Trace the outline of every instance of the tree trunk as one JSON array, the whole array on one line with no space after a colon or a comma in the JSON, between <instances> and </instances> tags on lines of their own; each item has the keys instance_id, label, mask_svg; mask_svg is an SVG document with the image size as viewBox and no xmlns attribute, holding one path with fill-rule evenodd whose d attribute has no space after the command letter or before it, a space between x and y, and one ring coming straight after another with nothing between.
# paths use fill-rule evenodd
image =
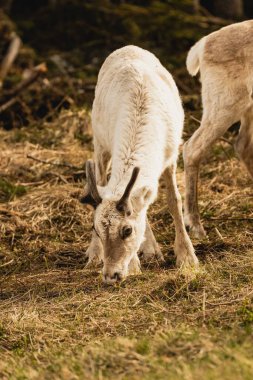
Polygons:
<instances>
[{"instance_id":1,"label":"tree trunk","mask_svg":"<svg viewBox=\"0 0 253 380\"><path fill-rule=\"evenodd\" d=\"M201 4L205 7L212 13L216 16L228 19L241 19L243 16L243 0L201 0Z\"/></svg>"},{"instance_id":2,"label":"tree trunk","mask_svg":"<svg viewBox=\"0 0 253 380\"><path fill-rule=\"evenodd\" d=\"M2 9L6 12L8 13L10 11L12 4L12 0L0 0L0 9Z\"/></svg>"},{"instance_id":3,"label":"tree trunk","mask_svg":"<svg viewBox=\"0 0 253 380\"><path fill-rule=\"evenodd\" d=\"M242 18L243 14L243 4L242 0L215 0L214 3L214 13L222 17L230 19L238 19Z\"/></svg>"},{"instance_id":4,"label":"tree trunk","mask_svg":"<svg viewBox=\"0 0 253 380\"><path fill-rule=\"evenodd\" d=\"M200 0L193 0L193 5L195 12L198 12L200 7Z\"/></svg>"},{"instance_id":5,"label":"tree trunk","mask_svg":"<svg viewBox=\"0 0 253 380\"><path fill-rule=\"evenodd\" d=\"M247 17L248 18L253 18L253 1L251 0L244 0L244 10L245 14Z\"/></svg>"}]
</instances>

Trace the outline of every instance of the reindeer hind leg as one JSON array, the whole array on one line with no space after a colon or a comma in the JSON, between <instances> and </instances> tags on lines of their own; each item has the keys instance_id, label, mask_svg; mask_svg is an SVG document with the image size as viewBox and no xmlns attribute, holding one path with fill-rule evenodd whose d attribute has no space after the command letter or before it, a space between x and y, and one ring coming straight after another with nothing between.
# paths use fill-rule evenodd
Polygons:
<instances>
[{"instance_id":1,"label":"reindeer hind leg","mask_svg":"<svg viewBox=\"0 0 253 380\"><path fill-rule=\"evenodd\" d=\"M235 149L239 157L242 161L243 162L252 178L253 180L253 103L252 105L244 114L241 119L241 125L236 143L235 144Z\"/></svg>"}]
</instances>

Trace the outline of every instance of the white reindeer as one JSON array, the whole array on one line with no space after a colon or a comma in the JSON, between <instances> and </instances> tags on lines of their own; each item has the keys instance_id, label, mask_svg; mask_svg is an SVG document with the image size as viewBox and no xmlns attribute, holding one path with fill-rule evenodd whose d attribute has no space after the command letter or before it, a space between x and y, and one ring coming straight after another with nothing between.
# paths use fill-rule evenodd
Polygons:
<instances>
[{"instance_id":1,"label":"white reindeer","mask_svg":"<svg viewBox=\"0 0 253 380\"><path fill-rule=\"evenodd\" d=\"M222 136L233 123L241 120L241 125L238 138L235 147L239 156L244 163L253 178L253 20L232 24L206 36L196 43L189 51L186 62L189 73L194 76L200 70L202 90L203 114L200 127L184 146L184 156L186 183L185 214L185 224L189 226L196 238L201 238L205 236L205 231L200 220L197 198L197 187L199 164L206 154L207 150L218 138Z\"/></svg>"},{"instance_id":2,"label":"white reindeer","mask_svg":"<svg viewBox=\"0 0 253 380\"><path fill-rule=\"evenodd\" d=\"M183 126L184 115L178 91L172 77L153 54L135 46L126 46L112 53L105 61L99 73L92 113L92 125L94 137L94 148L95 164L91 161L86 162L88 191L82 201L93 205L95 209L94 218L94 230L92 234L92 240L87 252L90 261L96 258L103 259L103 278L105 282L112 283L140 271L138 252L142 252L144 259L149 259L154 255L163 258L147 219L147 208L156 199L160 175L164 172L167 188L169 210L173 216L176 230L175 251L178 266L185 265L197 265L198 261L183 222L181 199L176 184L175 170ZM107 176L111 159L111 176L107 183Z\"/></svg>"}]
</instances>

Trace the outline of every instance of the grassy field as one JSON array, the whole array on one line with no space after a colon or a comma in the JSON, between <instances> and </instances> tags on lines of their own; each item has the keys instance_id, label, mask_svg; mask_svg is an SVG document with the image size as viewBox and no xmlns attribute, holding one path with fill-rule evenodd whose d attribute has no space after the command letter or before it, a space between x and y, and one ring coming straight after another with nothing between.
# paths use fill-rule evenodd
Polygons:
<instances>
[{"instance_id":1,"label":"grassy field","mask_svg":"<svg viewBox=\"0 0 253 380\"><path fill-rule=\"evenodd\" d=\"M129 278L121 284L113 287L103 285L99 267L85 269L84 253L89 243L92 218L91 212L77 201L84 184L84 162L92 153L89 112L84 110L62 112L56 121L0 133L0 221L1 235L0 258L1 283L0 290L0 379L88 379L160 379L251 380L253 375L253 223L252 182L234 154L232 146L234 135L230 133L216 144L201 167L200 202L201 214L208 232L209 240L194 243L201 264L198 272L188 276L175 269L173 250L174 227L166 205L166 199L162 179L159 198L151 208L150 215L153 228L167 261L160 268L156 262L143 266L141 275ZM186 139L198 125L188 112L185 135ZM178 171L178 182L182 195L184 191L182 161L180 157ZM194 116L199 118L199 112L193 112Z\"/></svg>"}]
</instances>

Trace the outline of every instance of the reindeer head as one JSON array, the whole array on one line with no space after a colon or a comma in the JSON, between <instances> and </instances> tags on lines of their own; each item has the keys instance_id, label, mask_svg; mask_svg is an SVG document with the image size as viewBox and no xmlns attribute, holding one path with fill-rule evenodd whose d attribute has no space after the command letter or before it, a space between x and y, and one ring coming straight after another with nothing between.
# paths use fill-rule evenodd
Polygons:
<instances>
[{"instance_id":1,"label":"reindeer head","mask_svg":"<svg viewBox=\"0 0 253 380\"><path fill-rule=\"evenodd\" d=\"M97 186L95 176L95 165L90 159L86 165L86 172L88 187L88 194L81 201L92 205L95 209L94 216L94 230L103 247L103 276L104 282L111 283L118 281L127 276L128 272L129 263L137 253L144 238L146 223L146 213L149 202L151 191L145 187L139 189L132 194L132 190L138 176L140 168L136 167L134 168L130 179L121 198L117 199L112 198L108 199L102 199Z\"/></svg>"}]
</instances>

